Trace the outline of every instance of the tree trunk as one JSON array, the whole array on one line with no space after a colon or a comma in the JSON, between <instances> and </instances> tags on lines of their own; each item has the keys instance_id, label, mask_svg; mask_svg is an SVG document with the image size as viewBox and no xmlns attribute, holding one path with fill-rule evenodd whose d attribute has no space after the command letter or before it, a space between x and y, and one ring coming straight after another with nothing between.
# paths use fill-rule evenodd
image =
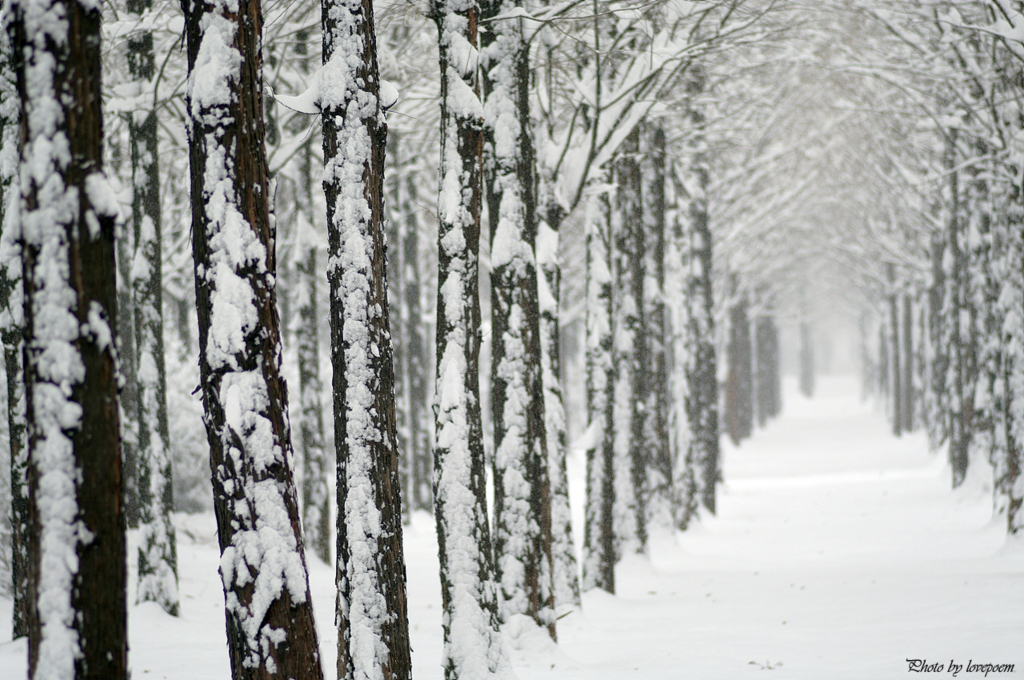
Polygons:
<instances>
[{"instance_id":1,"label":"tree trunk","mask_svg":"<svg viewBox=\"0 0 1024 680\"><path fill-rule=\"evenodd\" d=\"M805 322L801 322L800 327L800 363L799 386L801 393L808 398L812 398L815 390L815 371L814 352L811 329L809 325Z\"/></svg>"},{"instance_id":2,"label":"tree trunk","mask_svg":"<svg viewBox=\"0 0 1024 680\"><path fill-rule=\"evenodd\" d=\"M134 248L131 243L134 230L123 229L116 242L117 292L119 314L117 331L118 361L119 370L123 378L123 385L120 390L123 468L123 489L126 520L128 528L138 528L140 519L140 508L137 447L138 440L139 400L136 370L137 364L135 321L131 275Z\"/></svg>"},{"instance_id":3,"label":"tree trunk","mask_svg":"<svg viewBox=\"0 0 1024 680\"><path fill-rule=\"evenodd\" d=\"M678 515L678 498L674 483L675 446L670 434L670 420L673 407L670 386L670 370L668 346L671 341L671 328L666 301L667 204L666 199L666 142L664 129L659 123L649 126L645 136L644 187L645 227L650 239L648 266L653 274L647 287L645 305L650 320L648 336L651 367L649 374L649 406L651 413L648 424L650 496L648 512L650 518L671 518L670 527Z\"/></svg>"},{"instance_id":4,"label":"tree trunk","mask_svg":"<svg viewBox=\"0 0 1024 680\"><path fill-rule=\"evenodd\" d=\"M8 25L15 53L18 90L21 101L21 198L17 223L20 232L24 294L24 344L30 528L29 553L29 678L127 679L126 549L121 494L121 460L114 333L117 311L114 236L117 205L102 169L102 145L100 8L92 4L38 0L13 3Z\"/></svg>"},{"instance_id":5,"label":"tree trunk","mask_svg":"<svg viewBox=\"0 0 1024 680\"><path fill-rule=\"evenodd\" d=\"M948 289L946 310L944 316L950 320L949 339L948 345L950 354L948 386L950 390L949 409L949 458L952 470L952 487L957 488L966 477L970 436L966 403L968 349L966 343L964 321L968 314L965 303L965 281L967 260L963 247L964 238L962 233L959 176L956 166L955 145L958 130L950 129L945 161L948 174L948 202L947 247L950 255L948 259L952 267L946 274Z\"/></svg>"},{"instance_id":6,"label":"tree trunk","mask_svg":"<svg viewBox=\"0 0 1024 680\"><path fill-rule=\"evenodd\" d=\"M713 515L716 511L717 484L720 480L719 459L719 395L715 338L713 279L713 241L709 221L707 191L710 180L706 138L699 133L692 142L688 171L689 206L684 218L686 227L680 237L685 277L685 317L688 351L685 355L686 409L689 431L686 459L694 468L692 485L700 494L700 501ZM690 102L690 118L695 128L701 129L705 122L704 111L697 101ZM699 67L688 87L690 94L696 97L704 90L703 70ZM685 527L692 513L696 511L695 500L687 499L684 515L678 520L680 529ZM683 192L681 185L676 191L677 195Z\"/></svg>"},{"instance_id":7,"label":"tree trunk","mask_svg":"<svg viewBox=\"0 0 1024 680\"><path fill-rule=\"evenodd\" d=\"M905 293L903 297L902 346L903 362L902 397L902 424L904 432L911 432L915 429L914 418L915 402L916 398L914 386L914 355L913 332L913 305L909 293Z\"/></svg>"},{"instance_id":8,"label":"tree trunk","mask_svg":"<svg viewBox=\"0 0 1024 680\"><path fill-rule=\"evenodd\" d=\"M614 595L615 589L614 569L618 549L614 529L615 483L614 404L617 376L613 352L614 300L612 290L612 245L609 196L602 192L589 198L587 209L586 312L586 394L588 426L586 500L583 555L583 590L598 587ZM595 186L601 183L602 177L594 180Z\"/></svg>"},{"instance_id":9,"label":"tree trunk","mask_svg":"<svg viewBox=\"0 0 1024 680\"><path fill-rule=\"evenodd\" d=\"M330 565L330 533L329 462L326 446L323 420L322 385L320 376L319 329L320 322L317 259L317 245L303 241L300 234L300 246L305 252L305 256L297 265L297 281L302 292L298 297L300 302L298 313L301 330L297 338L300 403L300 444L302 451L304 473L302 483L303 507L303 526L308 542L322 561Z\"/></svg>"},{"instance_id":10,"label":"tree trunk","mask_svg":"<svg viewBox=\"0 0 1024 680\"><path fill-rule=\"evenodd\" d=\"M22 356L23 303L21 273L21 250L16 232L4 231L0 236L0 340L3 346L7 393L7 413L11 492L11 553L12 635L14 639L28 636L29 611L28 578L29 504L27 470L27 451L25 443L24 382ZM14 195L11 191L17 172L17 161L20 152L19 127L19 105L15 69L7 30L0 30L0 160L0 231L6 223L8 209Z\"/></svg>"},{"instance_id":11,"label":"tree trunk","mask_svg":"<svg viewBox=\"0 0 1024 680\"><path fill-rule=\"evenodd\" d=\"M561 340L559 323L561 274L558 252L559 230L566 213L552 192L551 178L544 178L539 183L538 212L537 263L542 275L538 277L539 294L542 371L544 384L545 427L547 438L548 464L551 493L553 584L556 608L566 604L581 606L580 587L569 500L567 464L568 435L561 383Z\"/></svg>"},{"instance_id":12,"label":"tree trunk","mask_svg":"<svg viewBox=\"0 0 1024 680\"><path fill-rule=\"evenodd\" d=\"M432 509L431 485L432 465L429 414L427 407L429 397L429 364L427 350L422 297L425 284L420 251L419 238L421 226L417 213L419 175L409 171L404 178L404 225L402 243L403 251L403 299L408 321L405 327L406 374L408 383L409 455L411 459L410 502L413 509L428 511Z\"/></svg>"},{"instance_id":13,"label":"tree trunk","mask_svg":"<svg viewBox=\"0 0 1024 680\"><path fill-rule=\"evenodd\" d=\"M729 339L727 349L728 371L726 387L726 404L728 432L735 446L751 435L753 423L753 381L752 358L750 330L747 312L748 303L744 295L730 306L730 320Z\"/></svg>"},{"instance_id":14,"label":"tree trunk","mask_svg":"<svg viewBox=\"0 0 1024 680\"><path fill-rule=\"evenodd\" d=\"M555 638L550 483L548 465L535 248L537 227L535 184L535 160L529 110L529 77L528 46L519 21L494 21L481 38L487 164L485 178L491 241L491 318L492 340L491 400L494 441L494 544L496 579L501 585L503 599L502 616L505 621L515 614L528 614ZM518 7L513 1L489 0L481 4L482 20L487 21Z\"/></svg>"},{"instance_id":15,"label":"tree trunk","mask_svg":"<svg viewBox=\"0 0 1024 680\"><path fill-rule=\"evenodd\" d=\"M479 75L475 68L463 71L464 58L476 64L480 12L477 3L434 0L431 13L438 29L441 87L440 144L441 161L438 206L438 230L437 365L434 408L435 424L433 483L443 609L444 663L446 680L492 676L507 677L512 669L500 635L497 587L494 577L486 497L486 473L478 378L481 316L478 293L478 252L481 226L483 122Z\"/></svg>"},{"instance_id":16,"label":"tree trunk","mask_svg":"<svg viewBox=\"0 0 1024 680\"><path fill-rule=\"evenodd\" d=\"M644 270L645 248L641 180L639 161L639 129L635 129L624 141L614 164L616 189L614 214L619 223L613 227L615 242L614 270L616 306L615 360L618 379L615 396L616 454L620 467L616 475L616 533L633 551L644 552L647 540L646 514L647 480L646 406L648 394L648 357L646 317L644 313Z\"/></svg>"},{"instance_id":17,"label":"tree trunk","mask_svg":"<svg viewBox=\"0 0 1024 680\"><path fill-rule=\"evenodd\" d=\"M170 514L173 509L172 477L166 391L166 378L163 330L162 240L156 111L151 108L131 115L129 124L133 185L132 217L134 252L132 268L132 310L134 318L137 395L137 457L138 512L142 535L138 558L139 582L137 592L138 601L155 601L171 616L176 616L179 608L176 543L175 531ZM129 69L138 96L151 96L152 82L156 74L152 32L144 29L128 38ZM152 9L152 0L130 0L128 10L140 16Z\"/></svg>"},{"instance_id":18,"label":"tree trunk","mask_svg":"<svg viewBox=\"0 0 1024 680\"><path fill-rule=\"evenodd\" d=\"M383 206L384 159L387 128L381 101L372 5L370 0L348 3L326 0L322 2L323 53L324 65L320 75L320 105L322 109L329 251L328 261L337 474L337 568L338 678L382 677L386 680L409 679L411 671L395 405L394 367L389 322Z\"/></svg>"},{"instance_id":19,"label":"tree trunk","mask_svg":"<svg viewBox=\"0 0 1024 680\"><path fill-rule=\"evenodd\" d=\"M888 299L890 315L889 323L892 364L892 395L891 406L893 434L900 436L905 429L903 422L903 373L901 367L900 321L898 309L898 297L896 293L891 293ZM893 265L889 265L889 286L895 285Z\"/></svg>"},{"instance_id":20,"label":"tree trunk","mask_svg":"<svg viewBox=\"0 0 1024 680\"><path fill-rule=\"evenodd\" d=\"M932 236L930 245L931 265L931 280L928 292L928 312L929 316L928 333L929 359L930 369L928 375L926 402L929 442L930 447L935 451L948 437L948 421L947 412L948 404L947 377L949 369L948 322L944 313L947 286L943 262L947 245L947 238L937 229Z\"/></svg>"},{"instance_id":21,"label":"tree trunk","mask_svg":"<svg viewBox=\"0 0 1024 680\"><path fill-rule=\"evenodd\" d=\"M264 138L261 54L262 14L258 0L245 0L234 6L200 2L186 8L189 78L186 99L189 112L193 250L199 331L200 371L221 557L220 571L225 591L227 638L234 679L295 678L323 679L308 582L295 488L290 463L292 456L285 383L280 374L281 351L275 280L274 222L269 205L270 191Z\"/></svg>"}]
</instances>

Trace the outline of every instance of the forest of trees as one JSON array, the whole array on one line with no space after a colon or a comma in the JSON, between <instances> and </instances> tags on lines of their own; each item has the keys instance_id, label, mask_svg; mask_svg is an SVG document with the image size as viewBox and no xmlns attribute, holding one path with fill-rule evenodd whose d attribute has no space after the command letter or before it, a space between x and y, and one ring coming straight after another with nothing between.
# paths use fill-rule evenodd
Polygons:
<instances>
[{"instance_id":1,"label":"forest of trees","mask_svg":"<svg viewBox=\"0 0 1024 680\"><path fill-rule=\"evenodd\" d=\"M884 404L896 435L921 429L948 458L955 488L977 464L994 468L993 504L1011 534L1024 527L1024 7L1020 0L829 0L809 5L771 0L564 0L324 0L312 2L109 0L6 0L0 37L0 327L6 375L0 568L14 603L14 635L28 637L30 678L127 678L127 580L135 580L137 597L178 615L177 546L172 512L213 512L217 521L229 656L234 678L323 678L306 558L336 565L338 678L411 678L402 524L418 511L433 513L439 546L446 679L511 676L500 625L524 616L557 641L557 620L589 588L615 592L615 565L659 532L683 530L716 507L723 434L737 445L782 412L782 327L796 328L800 391L815 394L815 326L838 308L860 322L864 393ZM572 448L584 452L586 477L581 550L574 544L566 460ZM126 529L140 532L137 574L128 572Z\"/></svg>"}]
</instances>

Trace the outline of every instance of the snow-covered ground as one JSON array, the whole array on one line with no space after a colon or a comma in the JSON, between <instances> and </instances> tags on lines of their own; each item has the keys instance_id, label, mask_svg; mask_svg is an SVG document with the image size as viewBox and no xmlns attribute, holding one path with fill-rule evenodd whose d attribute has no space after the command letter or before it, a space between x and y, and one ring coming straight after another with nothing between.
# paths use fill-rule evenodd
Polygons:
<instances>
[{"instance_id":1,"label":"snow-covered ground","mask_svg":"<svg viewBox=\"0 0 1024 680\"><path fill-rule=\"evenodd\" d=\"M617 569L618 596L587 592L583 608L561 619L557 647L530 626L506 630L519 679L620 680L625 678L731 680L772 671L772 678L879 680L907 677L910 658L941 664L948 678L950 660L965 667L956 677L980 678L967 664L1015 664L1015 673L990 673L988 677L1024 677L1024 540L1005 541L1002 517L992 518L989 474L978 464L962 489L951 491L944 459L928 453L923 435L893 438L882 415L858 400L855 379L823 378L815 400L802 399L787 381L784 416L737 449L726 444L718 517L707 517L685 534L654 537L649 557L629 556ZM229 676L213 516L177 516L182 600L181 618L166 617L153 603L130 608L130 661L135 679L220 680ZM424 513L405 529L415 677L419 680L441 679L440 597L433 520ZM327 677L334 678L333 569L308 557ZM0 599L0 679L25 677L25 642L10 642L10 601ZM582 464L578 455L570 460L574 494L582 488Z\"/></svg>"}]
</instances>

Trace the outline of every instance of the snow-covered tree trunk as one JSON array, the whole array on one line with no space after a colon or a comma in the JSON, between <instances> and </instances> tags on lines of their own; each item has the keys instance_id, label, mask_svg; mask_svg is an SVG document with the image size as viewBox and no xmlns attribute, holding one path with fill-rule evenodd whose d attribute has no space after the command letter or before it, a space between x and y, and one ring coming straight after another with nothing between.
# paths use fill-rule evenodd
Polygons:
<instances>
[{"instance_id":1,"label":"snow-covered tree trunk","mask_svg":"<svg viewBox=\"0 0 1024 680\"><path fill-rule=\"evenodd\" d=\"M553 578L556 608L581 605L580 586L569 499L566 457L568 452L568 425L561 381L562 369L560 317L562 301L562 273L559 255L559 234L567 214L557 190L556 172L543 162L543 156L538 154L538 232L536 245L540 310L540 324L546 434L551 495ZM539 97L538 101L547 101L549 105L537 107L541 120L536 127L538 136L537 149L543 149L554 140L555 128L550 108L558 63L558 48L554 40L542 38L539 57L542 66L534 89Z\"/></svg>"},{"instance_id":2,"label":"snow-covered tree trunk","mask_svg":"<svg viewBox=\"0 0 1024 680\"><path fill-rule=\"evenodd\" d=\"M309 222L299 225L299 246L305 254L296 266L296 281L298 285L298 321L301 330L297 335L297 344L300 410L300 444L303 460L302 494L303 498L303 527L307 542L323 562L330 564L330 513L329 464L324 429L319 347L319 327L320 321L317 259L318 249L313 239L312 229ZM307 150L303 179L309 179L311 152ZM305 206L312 207L310 200Z\"/></svg>"},{"instance_id":3,"label":"snow-covered tree trunk","mask_svg":"<svg viewBox=\"0 0 1024 680\"><path fill-rule=\"evenodd\" d=\"M4 16L15 53L21 124L20 200L5 227L19 230L24 290L24 363L30 510L29 573L29 678L52 679L127 679L126 547L123 516L115 338L117 308L114 242L117 202L103 172L99 5L74 1L29 0L12 2Z\"/></svg>"},{"instance_id":4,"label":"snow-covered tree trunk","mask_svg":"<svg viewBox=\"0 0 1024 680\"><path fill-rule=\"evenodd\" d=\"M517 614L529 615L555 637L552 549L551 501L541 357L540 319L535 251L537 228L535 185L536 169L529 109L529 72L528 49L519 19L494 20L497 16L511 12L518 6L510 0L488 0L480 4L482 20L489 22L490 30L482 36L481 61L485 96L484 107L487 162L485 180L490 225L492 365L490 394L494 440L494 548L496 575L503 597L502 616L505 621Z\"/></svg>"},{"instance_id":5,"label":"snow-covered tree trunk","mask_svg":"<svg viewBox=\"0 0 1024 680\"><path fill-rule=\"evenodd\" d=\"M893 290L888 296L889 318L889 337L891 357L892 394L891 405L892 428L895 435L900 436L905 430L903 423L903 372L901 366L901 357L902 349L900 339L900 322L898 300L900 296ZM889 286L895 286L894 267L890 264L888 268Z\"/></svg>"},{"instance_id":6,"label":"snow-covered tree trunk","mask_svg":"<svg viewBox=\"0 0 1024 680\"><path fill-rule=\"evenodd\" d=\"M118 324L116 340L119 360L119 371L124 382L120 390L123 472L123 492L127 526L131 528L139 528L140 508L137 447L138 438L139 400L138 392L135 318L133 303L132 272L134 249L132 243L133 229L124 228L118 230L116 245Z\"/></svg>"},{"instance_id":7,"label":"snow-covered tree trunk","mask_svg":"<svg viewBox=\"0 0 1024 680\"><path fill-rule=\"evenodd\" d=\"M276 302L275 223L269 206L270 186L264 141L261 16L259 0L215 1L190 4L185 14L189 75L186 98L189 114L193 251L199 332L201 386L213 477L214 506L221 554L220 571L225 594L227 635L233 678L302 678L323 679L308 582L295 486L292 474L293 457L287 413L287 390L281 374L280 324Z\"/></svg>"},{"instance_id":8,"label":"snow-covered tree trunk","mask_svg":"<svg viewBox=\"0 0 1024 680\"><path fill-rule=\"evenodd\" d=\"M639 129L635 129L624 141L614 164L616 185L614 208L617 224L613 228L615 241L614 268L615 321L616 329L614 358L618 373L618 383L615 394L616 452L619 468L616 473L616 516L615 531L629 549L642 552L646 549L647 535L646 520L647 474L646 407L649 388L647 330L644 308L644 275L645 243L643 225L642 180L639 162Z\"/></svg>"},{"instance_id":9,"label":"snow-covered tree trunk","mask_svg":"<svg viewBox=\"0 0 1024 680\"><path fill-rule=\"evenodd\" d=\"M914 376L915 360L913 333L913 305L911 295L905 292L903 296L902 313L902 330L901 334L903 361L902 396L901 407L903 412L901 418L904 432L912 432L915 428L914 417L916 397Z\"/></svg>"},{"instance_id":10,"label":"snow-covered tree trunk","mask_svg":"<svg viewBox=\"0 0 1024 680\"><path fill-rule=\"evenodd\" d=\"M559 230L564 216L564 210L552 192L551 177L539 181L538 212L537 263L542 275L538 276L542 365L544 388L545 428L547 439L548 463L551 494L553 581L556 607L581 604L578 571L569 500L567 464L568 434L561 382L561 340L559 316L561 301L561 270L558 253Z\"/></svg>"},{"instance_id":11,"label":"snow-covered tree trunk","mask_svg":"<svg viewBox=\"0 0 1024 680\"><path fill-rule=\"evenodd\" d=\"M409 639L395 404L394 370L389 321L383 205L384 158L387 129L379 70L371 0L322 0L323 66L319 76L319 102L323 116L324 172L329 246L328 261L337 479L337 571L338 678L409 679L412 673Z\"/></svg>"},{"instance_id":12,"label":"snow-covered tree trunk","mask_svg":"<svg viewBox=\"0 0 1024 680\"><path fill-rule=\"evenodd\" d=\"M1003 371L1006 452L1005 473L995 481L1006 496L1008 533L1015 534L1024 529L1024 446L1024 204L1021 187L1015 184L1007 189L1009 207L1006 212L1006 232L1003 287L999 301L1005 311L1002 332L1004 338Z\"/></svg>"},{"instance_id":13,"label":"snow-covered tree trunk","mask_svg":"<svg viewBox=\"0 0 1024 680\"><path fill-rule=\"evenodd\" d=\"M583 555L583 590L598 587L610 593L615 593L614 568L618 558L618 546L614 530L615 484L615 452L614 401L617 379L613 350L614 299L612 289L612 245L609 188L601 182L603 175L593 181L587 204L586 305L586 395L588 424L586 450L587 464L586 497Z\"/></svg>"},{"instance_id":14,"label":"snow-covered tree trunk","mask_svg":"<svg viewBox=\"0 0 1024 680\"><path fill-rule=\"evenodd\" d=\"M800 355L799 388L803 395L810 398L814 395L816 378L814 352L811 329L810 325L804 320L800 325Z\"/></svg>"},{"instance_id":15,"label":"snow-covered tree trunk","mask_svg":"<svg viewBox=\"0 0 1024 680\"><path fill-rule=\"evenodd\" d=\"M483 193L482 166L484 119L478 68L478 23L481 11L475 0L435 0L431 9L438 31L439 61L441 80L440 146L440 184L438 200L438 282L436 344L437 369L433 404L435 419L433 490L438 540L443 614L444 651L442 660L446 680L510 676L510 664L499 631L498 589L495 582L486 497L486 472L479 388L480 310L478 291L479 247Z\"/></svg>"},{"instance_id":16,"label":"snow-covered tree trunk","mask_svg":"<svg viewBox=\"0 0 1024 680\"><path fill-rule=\"evenodd\" d=\"M755 325L756 351L756 411L759 426L764 427L769 420L779 415L781 410L779 347L778 329L771 314L758 315Z\"/></svg>"},{"instance_id":17,"label":"snow-covered tree trunk","mask_svg":"<svg viewBox=\"0 0 1024 680\"><path fill-rule=\"evenodd\" d=\"M950 358L946 383L950 391L948 411L948 424L949 458L952 469L952 484L955 489L963 482L967 472L970 434L966 405L967 373L967 321L969 314L966 304L967 255L965 251L962 219L961 194L955 147L958 130L954 128L948 131L949 144L952 148L946 150L945 165L947 170L946 203L948 214L946 255L944 262L947 286L946 305L943 313L950 323L948 341Z\"/></svg>"},{"instance_id":18,"label":"snow-covered tree trunk","mask_svg":"<svg viewBox=\"0 0 1024 680\"><path fill-rule=\"evenodd\" d=\"M27 452L25 440L24 383L22 360L23 303L21 277L21 251L15 229L7 229L8 205L21 199L13 180L18 176L19 146L19 103L11 48L6 30L0 30L0 340L3 346L7 396L7 414L11 493L10 521L12 620L13 639L28 636L28 572L29 508L27 466Z\"/></svg>"},{"instance_id":19,"label":"snow-covered tree trunk","mask_svg":"<svg viewBox=\"0 0 1024 680\"><path fill-rule=\"evenodd\" d=\"M134 253L131 275L135 339L137 398L137 475L140 529L142 534L138 557L137 601L155 601L169 614L177 616L179 605L175 530L170 517L173 506L171 458L166 393L167 389L163 329L162 239L156 111L151 107L135 112L129 119L133 188L132 218ZM152 31L142 29L128 38L128 62L136 97L152 104L154 79L156 75ZM133 0L127 4L129 11L140 16L153 9L151 0Z\"/></svg>"},{"instance_id":20,"label":"snow-covered tree trunk","mask_svg":"<svg viewBox=\"0 0 1024 680\"><path fill-rule=\"evenodd\" d=\"M431 479L432 469L430 439L430 415L428 410L429 388L429 365L422 298L425 285L420 248L420 223L417 211L420 174L408 171L402 179L404 189L401 193L402 245L403 293L402 302L406 319L403 336L405 345L406 409L408 420L408 444L407 454L410 459L409 502L411 509L430 511L432 504Z\"/></svg>"},{"instance_id":21,"label":"snow-covered tree trunk","mask_svg":"<svg viewBox=\"0 0 1024 680\"><path fill-rule=\"evenodd\" d=\"M929 367L927 389L925 394L929 445L935 451L946 440L948 431L948 419L946 410L948 405L947 383L949 347L946 341L948 337L948 322L944 315L946 292L945 270L943 263L946 251L947 240L939 229L935 229L930 239L929 252L931 259L931 273L928 291L928 363Z\"/></svg>"},{"instance_id":22,"label":"snow-covered tree trunk","mask_svg":"<svg viewBox=\"0 0 1024 680\"><path fill-rule=\"evenodd\" d=\"M748 303L745 295L741 295L738 299L733 301L729 310L729 333L727 347L728 372L725 385L726 392L725 403L728 433L734 444L738 445L744 439L751 435L753 423L753 375L750 326L747 313Z\"/></svg>"},{"instance_id":23,"label":"snow-covered tree trunk","mask_svg":"<svg viewBox=\"0 0 1024 680\"><path fill-rule=\"evenodd\" d=\"M649 319L649 331L648 335L650 359L647 409L651 411L647 425L649 446L648 461L649 488L648 517L659 525L671 526L678 515L678 496L675 486L674 461L676 457L674 442L670 433L670 415L673 408L670 384L669 346L672 330L666 302L667 278L666 266L667 236L666 169L666 140L665 131L661 123L645 126L644 145L646 149L642 164L643 177L644 227L650 241L645 269L649 272L645 286L645 305Z\"/></svg>"},{"instance_id":24,"label":"snow-covered tree trunk","mask_svg":"<svg viewBox=\"0 0 1024 680\"><path fill-rule=\"evenodd\" d=\"M687 214L680 216L680 253L683 260L685 307L685 333L689 346L683 356L686 387L685 409L688 428L686 461L688 468L692 466L693 481L686 480L700 495L700 503L714 515L716 511L716 490L720 477L719 448L720 444L719 417L718 361L715 342L713 279L713 240L710 228L707 194L710 178L706 140L702 130L706 120L703 110L695 101L690 103L690 119L696 129L695 137L689 146L690 156L685 162L686 186L676 187L677 196L686 191L689 201ZM684 528L696 508L696 498L684 498L683 513L677 520L679 528ZM690 87L691 93L697 94L704 88L699 70Z\"/></svg>"}]
</instances>

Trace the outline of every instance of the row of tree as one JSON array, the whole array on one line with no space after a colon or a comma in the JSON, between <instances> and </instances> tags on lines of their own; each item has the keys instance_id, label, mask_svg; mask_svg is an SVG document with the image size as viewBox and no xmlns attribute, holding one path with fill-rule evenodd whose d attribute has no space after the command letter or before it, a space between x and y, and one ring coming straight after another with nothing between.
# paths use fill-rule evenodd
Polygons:
<instances>
[{"instance_id":1,"label":"row of tree","mask_svg":"<svg viewBox=\"0 0 1024 680\"><path fill-rule=\"evenodd\" d=\"M865 15L885 26L890 34L884 68L889 77L902 73L908 93L904 98L926 122L904 134L913 152L897 159L889 176L908 189L909 205L895 207L887 219L870 225L878 234L880 262L873 273L877 351L864 353L875 390L885 395L895 434L925 428L933 448L948 450L954 488L963 482L970 466L990 463L994 471L994 501L1012 533L1022 528L1024 395L1021 391L1024 296L1024 243L1022 239L1022 196L1024 84L1021 79L1023 51L1018 32L1023 20L1019 3L992 0L984 2L914 2L899 10L865 9Z\"/></svg>"},{"instance_id":2,"label":"row of tree","mask_svg":"<svg viewBox=\"0 0 1024 680\"><path fill-rule=\"evenodd\" d=\"M881 336L874 382L891 391L898 432L926 422L936 447L948 442L957 484L974 450L991 457L1012 530L1019 528L1021 279L1020 195L1020 9L1000 0L914 2L901 7L837 0L818 12L763 0L652 4L437 1L421 12L408 4L207 2L185 8L185 58L173 13L139 0L103 8L73 1L19 0L6 9L0 168L5 190L0 297L8 388L16 634L29 634L33 677L125 676L125 525L142 528L137 593L177 612L173 484L193 451L209 456L234 677L321 677L303 545L328 562L334 513L339 677L410 676L402 545L402 510L435 512L443 594L446 678L509 674L498 626L523 615L555 636L560 607L579 605L580 588L615 589L615 565L627 551L644 551L652 531L686 528L702 507L714 513L721 429L738 442L781 411L779 320L812 317L839 288L854 306L872 305ZM566 462L573 418L588 466L581 566L572 541ZM187 394L198 379L207 435L204 447L174 434L188 429ZM801 389L814 392L810 332L803 327ZM298 384L300 406L289 413L285 377ZM176 315L177 337L163 333L165 307ZM329 388L320 377L324 354L334 370ZM46 12L82 14L69 27ZM100 31L109 46L101 82ZM330 503L332 456L338 497ZM335 417L322 413L329 392Z\"/></svg>"}]
</instances>

